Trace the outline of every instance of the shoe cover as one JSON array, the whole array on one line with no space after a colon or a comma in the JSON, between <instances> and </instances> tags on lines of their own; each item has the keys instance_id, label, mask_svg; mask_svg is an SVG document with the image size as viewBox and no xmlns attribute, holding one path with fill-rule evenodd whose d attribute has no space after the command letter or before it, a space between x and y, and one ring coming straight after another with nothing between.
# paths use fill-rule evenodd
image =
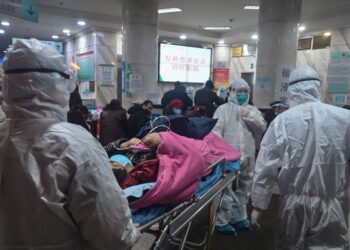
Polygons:
<instances>
[{"instance_id":1,"label":"shoe cover","mask_svg":"<svg viewBox=\"0 0 350 250\"><path fill-rule=\"evenodd\" d=\"M218 233L228 234L236 236L238 235L235 229L232 225L228 224L227 224L223 226L216 226L214 231Z\"/></svg>"},{"instance_id":2,"label":"shoe cover","mask_svg":"<svg viewBox=\"0 0 350 250\"><path fill-rule=\"evenodd\" d=\"M243 220L238 222L233 225L236 228L240 230L250 230L248 231L252 230L252 227L251 223L249 219L245 219Z\"/></svg>"}]
</instances>

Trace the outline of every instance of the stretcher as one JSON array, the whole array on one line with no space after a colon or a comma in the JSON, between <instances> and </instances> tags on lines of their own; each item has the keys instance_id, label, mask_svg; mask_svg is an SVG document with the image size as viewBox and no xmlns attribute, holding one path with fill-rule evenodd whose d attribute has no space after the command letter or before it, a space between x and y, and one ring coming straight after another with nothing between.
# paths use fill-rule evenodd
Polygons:
<instances>
[{"instance_id":1,"label":"stretcher","mask_svg":"<svg viewBox=\"0 0 350 250\"><path fill-rule=\"evenodd\" d=\"M221 176L204 194L195 197L188 201L182 203L173 208L169 211L139 227L141 233L149 232L156 235L157 237L151 249L163 249L164 245L169 244L179 246L179 249L210 249L211 241L211 237L214 231L214 227L219 209L221 207L223 196L223 190L228 186L232 184L239 172L232 172L223 171ZM193 221L203 210L208 209L208 229L202 241L197 243L189 241L188 237ZM222 164L225 165L225 161L223 158L208 167L213 170ZM214 202L218 196L219 199L214 207ZM154 228L158 223L158 228L154 230Z\"/></svg>"}]
</instances>

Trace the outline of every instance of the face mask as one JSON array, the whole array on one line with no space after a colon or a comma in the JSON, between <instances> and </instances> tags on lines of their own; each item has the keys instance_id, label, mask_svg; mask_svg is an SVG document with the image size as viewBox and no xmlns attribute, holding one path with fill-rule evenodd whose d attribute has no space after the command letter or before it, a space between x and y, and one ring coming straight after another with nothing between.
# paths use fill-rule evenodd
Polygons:
<instances>
[{"instance_id":1,"label":"face mask","mask_svg":"<svg viewBox=\"0 0 350 250\"><path fill-rule=\"evenodd\" d=\"M247 100L248 98L248 94L246 93L237 93L237 101L239 105L243 105Z\"/></svg>"},{"instance_id":2,"label":"face mask","mask_svg":"<svg viewBox=\"0 0 350 250\"><path fill-rule=\"evenodd\" d=\"M182 111L181 109L173 108L173 110L174 114L179 115L181 115Z\"/></svg>"}]
</instances>

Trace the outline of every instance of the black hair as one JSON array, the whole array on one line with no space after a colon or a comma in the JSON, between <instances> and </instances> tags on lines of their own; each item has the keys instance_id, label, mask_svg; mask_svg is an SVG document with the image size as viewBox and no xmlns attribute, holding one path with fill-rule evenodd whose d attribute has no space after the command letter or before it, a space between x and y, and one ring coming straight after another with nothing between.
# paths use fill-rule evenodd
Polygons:
<instances>
[{"instance_id":1,"label":"black hair","mask_svg":"<svg viewBox=\"0 0 350 250\"><path fill-rule=\"evenodd\" d=\"M115 177L116 178L119 185L123 185L122 184L128 174L126 170L124 169L113 169L115 168L112 169Z\"/></svg>"},{"instance_id":2,"label":"black hair","mask_svg":"<svg viewBox=\"0 0 350 250\"><path fill-rule=\"evenodd\" d=\"M142 104L142 106L146 106L150 104L153 106L154 106L153 102L149 100L145 100Z\"/></svg>"},{"instance_id":3,"label":"black hair","mask_svg":"<svg viewBox=\"0 0 350 250\"><path fill-rule=\"evenodd\" d=\"M174 84L175 89L181 88L182 84L180 81L176 81Z\"/></svg>"},{"instance_id":4,"label":"black hair","mask_svg":"<svg viewBox=\"0 0 350 250\"><path fill-rule=\"evenodd\" d=\"M209 89L213 89L214 87L214 83L210 80L209 80L205 83L205 87Z\"/></svg>"},{"instance_id":5,"label":"black hair","mask_svg":"<svg viewBox=\"0 0 350 250\"><path fill-rule=\"evenodd\" d=\"M106 105L104 109L105 110L119 110L121 107L120 101L116 99L112 99L109 104Z\"/></svg>"}]
</instances>

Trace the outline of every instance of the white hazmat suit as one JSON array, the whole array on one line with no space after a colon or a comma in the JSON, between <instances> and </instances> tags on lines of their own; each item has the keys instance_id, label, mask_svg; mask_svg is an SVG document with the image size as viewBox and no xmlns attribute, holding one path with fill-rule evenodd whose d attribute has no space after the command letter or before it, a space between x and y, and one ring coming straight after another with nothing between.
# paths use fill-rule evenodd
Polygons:
<instances>
[{"instance_id":1,"label":"white hazmat suit","mask_svg":"<svg viewBox=\"0 0 350 250\"><path fill-rule=\"evenodd\" d=\"M1 123L4 119L5 121L6 116L2 109L2 92L3 80L3 76L2 63L0 63L0 121Z\"/></svg>"},{"instance_id":2,"label":"white hazmat suit","mask_svg":"<svg viewBox=\"0 0 350 250\"><path fill-rule=\"evenodd\" d=\"M348 160L350 156L350 111L326 104L320 103L320 81L316 72L308 66L302 66L295 69L291 74L289 81L288 95L291 109L281 114L272 122L263 139L255 168L254 181L252 192L252 202L254 207L263 210L267 208L271 198L272 189L277 179L277 183L281 193L281 199L279 219L278 239L276 249L311 249L315 250L328 249L348 249L347 234L348 196L346 192L349 181L349 169Z\"/></svg>"},{"instance_id":3,"label":"white hazmat suit","mask_svg":"<svg viewBox=\"0 0 350 250\"><path fill-rule=\"evenodd\" d=\"M105 151L93 137L81 127L64 122L67 112L69 93L67 89L70 83L63 61L63 57L54 50L36 40L18 41L7 54L3 66L5 72L4 83L4 109L8 118L0 124L0 249L23 250L80 250L84 249L95 250L127 249L136 241L138 233L131 221L127 200L123 196L113 174Z\"/></svg>"},{"instance_id":4,"label":"white hazmat suit","mask_svg":"<svg viewBox=\"0 0 350 250\"><path fill-rule=\"evenodd\" d=\"M220 136L227 142L239 150L241 154L241 159L242 163L241 172L238 179L237 186L235 191L229 186L225 191L222 206L219 212L217 220L217 226L223 226L229 223L233 224L247 219L246 204L249 198L252 184L253 170L255 163L255 159L256 145L259 144L263 133L266 128L266 123L262 116L261 112L255 107L248 104L249 100L249 93L245 102L241 105L238 104L236 92L238 89L243 88L250 90L248 83L242 79L234 81L232 87L232 91L230 94L230 100L229 102L218 107L213 118L219 120L213 130L213 131Z\"/></svg>"}]
</instances>

